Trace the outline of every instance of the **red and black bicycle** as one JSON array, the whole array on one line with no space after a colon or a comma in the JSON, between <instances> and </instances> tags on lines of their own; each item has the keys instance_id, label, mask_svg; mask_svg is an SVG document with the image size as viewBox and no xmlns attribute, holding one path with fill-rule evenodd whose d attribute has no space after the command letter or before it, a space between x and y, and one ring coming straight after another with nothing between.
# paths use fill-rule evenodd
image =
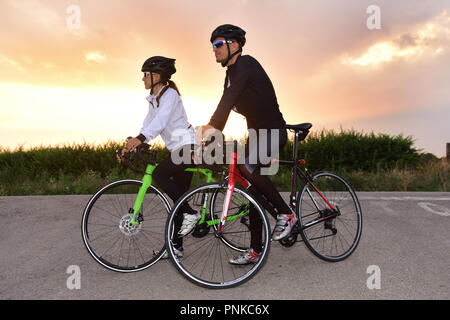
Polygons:
<instances>
[{"instance_id":1,"label":"red and black bicycle","mask_svg":"<svg viewBox=\"0 0 450 320\"><path fill-rule=\"evenodd\" d=\"M237 152L233 150L230 159L228 176L222 182L204 184L185 193L173 207L166 224L166 246L170 257L176 268L189 280L198 285L209 288L227 288L237 286L252 278L263 265L268 255L271 241L271 227L264 210L276 218L276 210L269 201L249 188L250 184L237 170ZM306 138L312 125L308 122L296 125L287 125L286 128L294 132L293 157L291 161L278 160L279 165L291 167L291 175L290 208L296 213L298 220L290 235L279 242L284 246L291 246L301 241L318 257L329 262L337 262L349 257L355 250L360 240L362 229L362 211L356 194L345 179L334 173L325 171L310 174L305 166L305 161L298 158L298 143ZM192 232L183 237L183 257L178 257L173 248L174 226L178 217L182 215L181 209L186 201L192 207L202 213L202 218ZM249 248L251 233L257 231L261 238L262 247L259 258L255 263L244 265L229 264L230 259ZM302 182L297 192L298 182ZM300 233L301 240L297 240Z\"/></svg>"}]
</instances>

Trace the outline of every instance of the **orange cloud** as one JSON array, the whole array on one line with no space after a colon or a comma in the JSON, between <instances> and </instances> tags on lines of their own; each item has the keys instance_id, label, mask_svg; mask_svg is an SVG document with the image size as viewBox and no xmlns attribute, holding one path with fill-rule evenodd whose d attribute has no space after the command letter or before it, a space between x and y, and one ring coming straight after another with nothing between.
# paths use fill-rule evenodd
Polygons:
<instances>
[{"instance_id":1,"label":"orange cloud","mask_svg":"<svg viewBox=\"0 0 450 320\"><path fill-rule=\"evenodd\" d=\"M350 57L347 55L341 59L341 64L360 66L360 67L375 66L384 63L392 62L400 59L404 59L428 58L445 52L445 48L450 45L450 18L445 9L441 14L421 25L414 31L403 34L398 37L373 44L367 50L367 51L358 57Z\"/></svg>"}]
</instances>

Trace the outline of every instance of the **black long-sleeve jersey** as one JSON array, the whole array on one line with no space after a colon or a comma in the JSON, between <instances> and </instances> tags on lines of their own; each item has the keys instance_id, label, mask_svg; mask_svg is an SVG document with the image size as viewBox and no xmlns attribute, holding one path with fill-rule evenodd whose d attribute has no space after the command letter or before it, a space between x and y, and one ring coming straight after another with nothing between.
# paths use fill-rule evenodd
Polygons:
<instances>
[{"instance_id":1,"label":"black long-sleeve jersey","mask_svg":"<svg viewBox=\"0 0 450 320\"><path fill-rule=\"evenodd\" d=\"M221 130L224 128L231 110L235 107L237 112L245 116L247 123L247 128L258 129L280 129L284 128L286 123L280 110L272 83L267 74L257 60L248 55L238 57L235 63L228 67L225 80L223 95L215 111L210 120L209 124L215 128Z\"/></svg>"}]
</instances>

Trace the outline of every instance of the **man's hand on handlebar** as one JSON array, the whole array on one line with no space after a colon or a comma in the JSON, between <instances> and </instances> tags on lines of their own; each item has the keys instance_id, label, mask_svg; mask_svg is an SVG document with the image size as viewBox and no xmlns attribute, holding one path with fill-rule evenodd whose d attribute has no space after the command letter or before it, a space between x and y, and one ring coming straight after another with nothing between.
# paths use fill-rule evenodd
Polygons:
<instances>
[{"instance_id":1,"label":"man's hand on handlebar","mask_svg":"<svg viewBox=\"0 0 450 320\"><path fill-rule=\"evenodd\" d=\"M195 135L195 139L197 144L200 144L205 145L206 141L207 141L209 136L212 134L213 130L217 130L212 126L208 124L207 125L199 126L196 128Z\"/></svg>"}]
</instances>

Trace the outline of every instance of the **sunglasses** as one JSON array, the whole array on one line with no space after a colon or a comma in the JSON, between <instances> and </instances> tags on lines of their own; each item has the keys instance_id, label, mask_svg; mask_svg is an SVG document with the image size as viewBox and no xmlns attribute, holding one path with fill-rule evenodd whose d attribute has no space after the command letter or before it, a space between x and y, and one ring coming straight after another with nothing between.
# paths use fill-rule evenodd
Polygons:
<instances>
[{"instance_id":1,"label":"sunglasses","mask_svg":"<svg viewBox=\"0 0 450 320\"><path fill-rule=\"evenodd\" d=\"M149 72L144 72L144 78L148 77L148 76L156 74L157 73Z\"/></svg>"},{"instance_id":2,"label":"sunglasses","mask_svg":"<svg viewBox=\"0 0 450 320\"><path fill-rule=\"evenodd\" d=\"M235 42L231 40L219 40L217 41L212 44L214 48L218 49L218 48L222 47L225 43L229 43L228 44Z\"/></svg>"}]
</instances>

